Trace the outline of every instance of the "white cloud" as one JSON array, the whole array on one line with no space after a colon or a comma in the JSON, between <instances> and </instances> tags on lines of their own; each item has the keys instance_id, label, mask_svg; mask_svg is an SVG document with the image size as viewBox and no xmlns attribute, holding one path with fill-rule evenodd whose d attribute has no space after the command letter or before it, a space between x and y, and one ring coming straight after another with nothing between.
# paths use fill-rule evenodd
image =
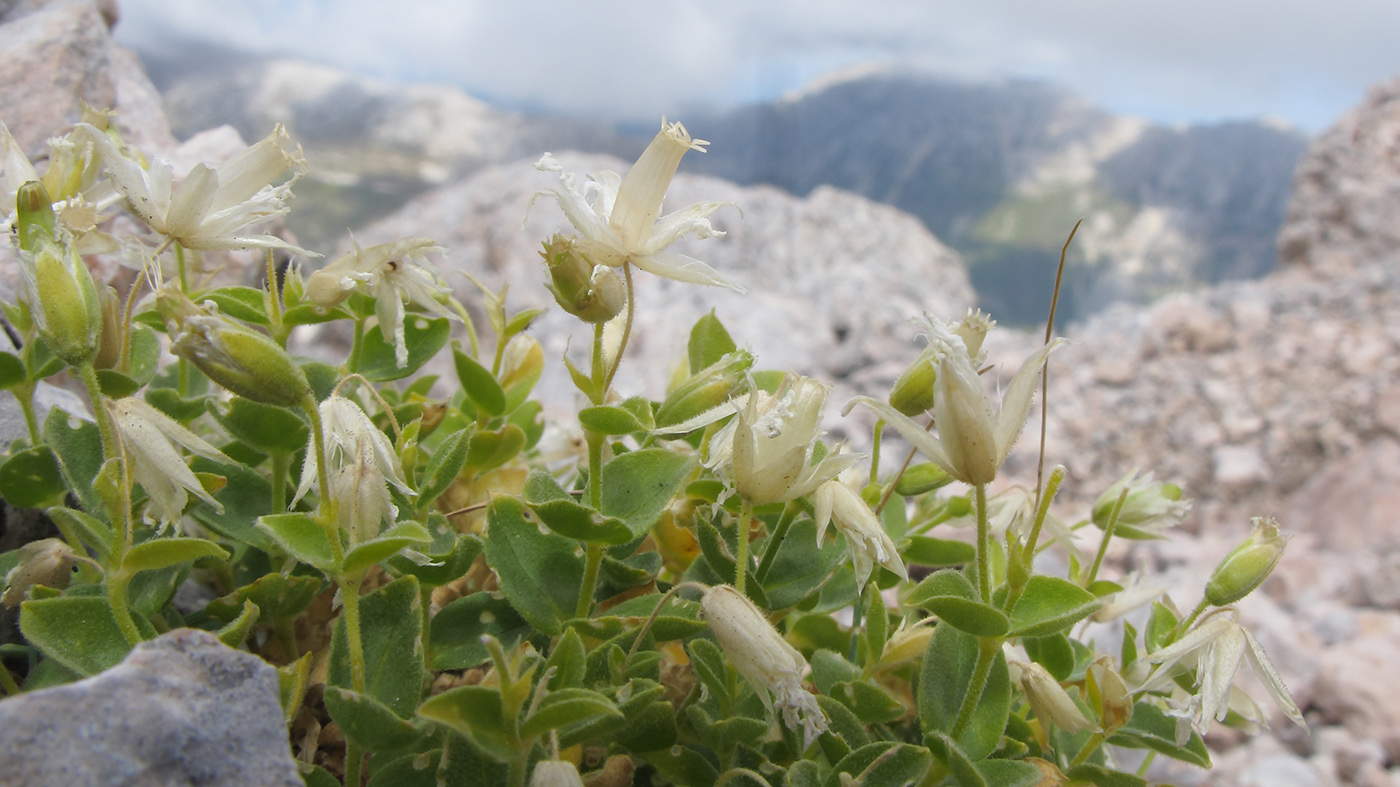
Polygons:
<instances>
[{"instance_id":1,"label":"white cloud","mask_svg":"<svg viewBox=\"0 0 1400 787\"><path fill-rule=\"evenodd\" d=\"M499 101L601 115L646 118L692 106L766 97L799 85L822 71L872 59L916 64L964 76L1035 76L1053 79L1112 109L1150 114L1160 121L1192 121L1273 114L1313 129L1324 125L1361 96L1366 86L1400 71L1393 31L1400 30L1400 4L1390 0L1342 0L1327 5L1306 0L1176 0L1167 4L1110 0L998 0L980 3L916 0L713 0L709 3L606 0L587 2L402 0L124 0L119 39L150 49L176 33L315 60L372 75L455 83Z\"/></svg>"}]
</instances>

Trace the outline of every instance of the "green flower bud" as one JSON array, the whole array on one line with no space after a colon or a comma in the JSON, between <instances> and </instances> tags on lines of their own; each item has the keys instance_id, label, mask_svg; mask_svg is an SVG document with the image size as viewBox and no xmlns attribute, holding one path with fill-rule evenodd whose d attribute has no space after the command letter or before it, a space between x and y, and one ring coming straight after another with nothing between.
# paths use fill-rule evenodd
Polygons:
<instances>
[{"instance_id":1,"label":"green flower bud","mask_svg":"<svg viewBox=\"0 0 1400 787\"><path fill-rule=\"evenodd\" d=\"M1286 547L1287 538L1280 533L1277 523L1272 518L1254 518L1252 533L1224 558L1211 575L1206 587L1205 598L1211 605L1222 606L1231 604L1245 597L1262 583L1271 573Z\"/></svg>"},{"instance_id":2,"label":"green flower bud","mask_svg":"<svg viewBox=\"0 0 1400 787\"><path fill-rule=\"evenodd\" d=\"M688 378L673 389L662 403L656 414L656 424L663 427L675 425L718 406L727 400L745 382L745 375L754 363L754 356L749 351L740 349L724 355L715 363Z\"/></svg>"},{"instance_id":3,"label":"green flower bud","mask_svg":"<svg viewBox=\"0 0 1400 787\"><path fill-rule=\"evenodd\" d=\"M303 405L311 394L308 381L303 371L279 345L268 337L194 304L179 291L163 290L157 295L157 307L167 324L172 340L171 351L192 363L211 379L231 392L257 402L276 406L291 407Z\"/></svg>"},{"instance_id":4,"label":"green flower bud","mask_svg":"<svg viewBox=\"0 0 1400 787\"><path fill-rule=\"evenodd\" d=\"M626 302L624 282L610 268L596 265L584 255L575 238L557 234L544 244L544 249L540 253L547 264L552 281L548 287L561 307L566 311L589 323L606 322L620 313Z\"/></svg>"},{"instance_id":5,"label":"green flower bud","mask_svg":"<svg viewBox=\"0 0 1400 787\"><path fill-rule=\"evenodd\" d=\"M78 366L91 360L100 346L102 319L97 287L81 257L70 247L61 247L49 240L42 240L36 253L21 252L21 262L27 300L36 328L52 352L70 366Z\"/></svg>"},{"instance_id":6,"label":"green flower bud","mask_svg":"<svg viewBox=\"0 0 1400 787\"><path fill-rule=\"evenodd\" d=\"M889 403L899 412L910 417L915 417L931 409L934 403L933 389L937 374L934 362L934 352L931 348L925 350L900 376L896 381L889 397Z\"/></svg>"},{"instance_id":7,"label":"green flower bud","mask_svg":"<svg viewBox=\"0 0 1400 787\"><path fill-rule=\"evenodd\" d=\"M1091 521L1102 530L1107 528L1113 510L1124 487L1129 489L1115 527L1115 536L1139 540L1164 538L1164 530L1180 523L1191 510L1191 502L1182 500L1182 491L1178 485L1154 481L1150 473L1140 478L1133 470L1101 494L1094 504L1091 513Z\"/></svg>"},{"instance_id":8,"label":"green flower bud","mask_svg":"<svg viewBox=\"0 0 1400 787\"><path fill-rule=\"evenodd\" d=\"M30 181L23 184L18 190L16 196L17 217L16 226L20 250L33 252L37 250L41 241L55 242L57 221L48 192L39 181Z\"/></svg>"}]
</instances>

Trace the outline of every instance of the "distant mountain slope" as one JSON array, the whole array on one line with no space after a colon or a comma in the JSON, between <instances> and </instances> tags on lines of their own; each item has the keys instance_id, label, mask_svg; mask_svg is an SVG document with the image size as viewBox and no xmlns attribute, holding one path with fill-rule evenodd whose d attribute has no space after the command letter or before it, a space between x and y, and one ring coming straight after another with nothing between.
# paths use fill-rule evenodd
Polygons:
<instances>
[{"instance_id":1,"label":"distant mountain slope","mask_svg":"<svg viewBox=\"0 0 1400 787\"><path fill-rule=\"evenodd\" d=\"M1221 280L1256 277L1273 269L1273 241L1284 217L1293 171L1307 141L1302 133L1262 121L1173 130L1107 114L1067 91L1039 82L963 83L898 73L868 74L833 80L772 104L750 106L694 125L721 143L691 165L697 170L743 183L767 182L800 195L826 183L907 210L966 257L983 303L1013 320L1042 312L1060 246L1077 217L1086 218L1072 252L1073 271L1063 303L1072 317L1092 313L1117 300L1145 301L1163 292Z\"/></svg>"}]
</instances>

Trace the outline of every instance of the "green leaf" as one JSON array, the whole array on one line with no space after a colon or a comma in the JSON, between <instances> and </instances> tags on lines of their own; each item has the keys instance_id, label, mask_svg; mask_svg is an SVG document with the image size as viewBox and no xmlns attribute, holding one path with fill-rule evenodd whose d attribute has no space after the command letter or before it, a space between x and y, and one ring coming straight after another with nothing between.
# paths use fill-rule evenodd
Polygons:
<instances>
[{"instance_id":1,"label":"green leaf","mask_svg":"<svg viewBox=\"0 0 1400 787\"><path fill-rule=\"evenodd\" d=\"M856 749L840 761L824 782L825 787L839 787L843 784L841 774L859 775L861 784L876 785L897 785L918 784L932 764L932 756L927 748L904 743L876 742Z\"/></svg>"},{"instance_id":2,"label":"green leaf","mask_svg":"<svg viewBox=\"0 0 1400 787\"><path fill-rule=\"evenodd\" d=\"M71 532L75 536L85 545L97 552L100 557L105 558L110 554L112 539L112 530L108 524L80 511L60 506L56 506L46 509L45 513L54 521L56 526L66 535Z\"/></svg>"},{"instance_id":3,"label":"green leaf","mask_svg":"<svg viewBox=\"0 0 1400 787\"><path fill-rule=\"evenodd\" d=\"M559 634L564 621L573 616L583 578L583 558L576 553L578 543L553 533L542 533L534 523L525 519L523 503L516 498L495 498L489 509L485 553L488 564L496 571L501 589L517 611L538 630L551 636Z\"/></svg>"},{"instance_id":4,"label":"green leaf","mask_svg":"<svg viewBox=\"0 0 1400 787\"><path fill-rule=\"evenodd\" d=\"M880 592L869 593L870 598L865 615L865 625L862 639L865 646L865 658L864 665L871 665L878 661L882 655L888 638L889 615Z\"/></svg>"},{"instance_id":5,"label":"green leaf","mask_svg":"<svg viewBox=\"0 0 1400 787\"><path fill-rule=\"evenodd\" d=\"M401 718L382 703L370 696L359 694L347 688L326 687L323 697L326 709L343 731L347 739L370 752L388 751L408 746L420 737L418 730L408 721Z\"/></svg>"},{"instance_id":6,"label":"green leaf","mask_svg":"<svg viewBox=\"0 0 1400 787\"><path fill-rule=\"evenodd\" d=\"M976 556L975 547L971 544L959 541L940 539L927 536L910 536L901 553L906 563L935 567L947 567L967 565L973 562Z\"/></svg>"},{"instance_id":7,"label":"green leaf","mask_svg":"<svg viewBox=\"0 0 1400 787\"><path fill-rule=\"evenodd\" d=\"M799 760L790 766L784 778L783 787L820 787L821 782L820 777L821 768L815 760Z\"/></svg>"},{"instance_id":8,"label":"green leaf","mask_svg":"<svg viewBox=\"0 0 1400 787\"><path fill-rule=\"evenodd\" d=\"M291 327L300 325L317 324L351 318L350 313L338 308L327 309L309 304L302 304L286 309L283 314L282 321L284 326Z\"/></svg>"},{"instance_id":9,"label":"green leaf","mask_svg":"<svg viewBox=\"0 0 1400 787\"><path fill-rule=\"evenodd\" d=\"M623 544L633 540L634 534L620 519L605 516L588 506L575 500L547 471L537 468L528 476L522 492L523 498L540 521L553 531L568 538L611 544Z\"/></svg>"},{"instance_id":10,"label":"green leaf","mask_svg":"<svg viewBox=\"0 0 1400 787\"><path fill-rule=\"evenodd\" d=\"M597 433L610 436L625 435L646 430L644 424L629 410L615 406L593 406L581 410L578 415L579 423L585 428Z\"/></svg>"},{"instance_id":11,"label":"green leaf","mask_svg":"<svg viewBox=\"0 0 1400 787\"><path fill-rule=\"evenodd\" d=\"M308 446L309 428L305 422L291 411L284 408L263 404L236 396L227 402L219 402L213 399L207 400L208 413L235 438L263 453L273 455L279 454L290 455Z\"/></svg>"},{"instance_id":12,"label":"green leaf","mask_svg":"<svg viewBox=\"0 0 1400 787\"><path fill-rule=\"evenodd\" d=\"M198 295L198 301L213 300L223 313L239 320L265 326L269 324L262 290L244 286L231 286L205 292Z\"/></svg>"},{"instance_id":13,"label":"green leaf","mask_svg":"<svg viewBox=\"0 0 1400 787\"><path fill-rule=\"evenodd\" d=\"M622 714L610 699L594 691L578 688L567 688L549 692L539 706L526 720L520 730L521 738L529 739L566 725L585 721L597 716L607 715L622 718Z\"/></svg>"},{"instance_id":14,"label":"green leaf","mask_svg":"<svg viewBox=\"0 0 1400 787\"><path fill-rule=\"evenodd\" d=\"M1103 604L1086 590L1063 579L1046 575L1035 575L1029 579L1022 596L1011 614L1011 636L1045 636L1061 632L1099 609Z\"/></svg>"},{"instance_id":15,"label":"green leaf","mask_svg":"<svg viewBox=\"0 0 1400 787\"><path fill-rule=\"evenodd\" d=\"M497 689L476 685L454 688L430 698L418 708L419 716L444 725L466 737L483 753L501 762L508 762L514 759L517 751L508 738L501 694Z\"/></svg>"},{"instance_id":16,"label":"green leaf","mask_svg":"<svg viewBox=\"0 0 1400 787\"><path fill-rule=\"evenodd\" d=\"M1042 773L1039 767L1029 762L1006 759L989 759L975 764L977 771L990 787L1039 787L1042 783Z\"/></svg>"},{"instance_id":17,"label":"green leaf","mask_svg":"<svg viewBox=\"0 0 1400 787\"><path fill-rule=\"evenodd\" d=\"M1132 716L1127 724L1106 740L1108 744L1130 748L1146 748L1176 759L1207 769L1211 767L1210 755L1198 733L1192 730L1185 746L1177 746L1175 737L1176 721L1166 716L1160 708L1146 700L1135 703Z\"/></svg>"},{"instance_id":18,"label":"green leaf","mask_svg":"<svg viewBox=\"0 0 1400 787\"><path fill-rule=\"evenodd\" d=\"M718 782L719 772L706 756L696 749L685 746L675 746L637 755L653 766L662 777L673 784L690 786L713 785Z\"/></svg>"},{"instance_id":19,"label":"green leaf","mask_svg":"<svg viewBox=\"0 0 1400 787\"><path fill-rule=\"evenodd\" d=\"M412 577L402 577L359 599L361 634L366 670L364 694L377 700L401 718L410 718L420 699L424 675L423 654L419 644L422 614L418 582ZM333 635L327 680L328 686L347 688L352 686L345 618L342 614Z\"/></svg>"},{"instance_id":20,"label":"green leaf","mask_svg":"<svg viewBox=\"0 0 1400 787\"><path fill-rule=\"evenodd\" d=\"M257 529L269 535L279 548L301 562L314 567L328 574L336 574L340 568L334 560L331 544L324 529L310 514L297 512L262 516L256 522Z\"/></svg>"},{"instance_id":21,"label":"green leaf","mask_svg":"<svg viewBox=\"0 0 1400 787\"><path fill-rule=\"evenodd\" d=\"M0 351L0 389L8 389L25 382L27 378L24 365L20 358L7 351Z\"/></svg>"},{"instance_id":22,"label":"green leaf","mask_svg":"<svg viewBox=\"0 0 1400 787\"><path fill-rule=\"evenodd\" d=\"M432 547L417 550L427 555L431 562L421 565L399 554L387 559L387 564L396 575L412 575L418 578L420 585L427 587L440 587L460 577L468 571L483 547L481 540L472 534L460 534L450 528L440 514L434 513L429 515L429 529L436 533Z\"/></svg>"},{"instance_id":23,"label":"green leaf","mask_svg":"<svg viewBox=\"0 0 1400 787\"><path fill-rule=\"evenodd\" d=\"M112 667L121 661L132 648L122 634L107 600L102 597L62 596L47 599L27 601L21 604L20 628L26 640L65 667L84 677L89 677ZM138 626L149 631L146 636L154 637L155 633L145 621L138 619Z\"/></svg>"},{"instance_id":24,"label":"green leaf","mask_svg":"<svg viewBox=\"0 0 1400 787\"><path fill-rule=\"evenodd\" d=\"M968 579L958 570L946 569L934 573L918 584L910 593L906 600L907 604L927 609L952 626L976 636L1000 636L1007 633L1009 626L1007 616L1000 610L976 600L977 592Z\"/></svg>"},{"instance_id":25,"label":"green leaf","mask_svg":"<svg viewBox=\"0 0 1400 787\"><path fill-rule=\"evenodd\" d=\"M1063 633L1042 637L1027 637L1022 639L1021 643L1032 660L1042 665L1059 681L1067 681L1075 669L1075 656L1074 651L1067 637Z\"/></svg>"},{"instance_id":26,"label":"green leaf","mask_svg":"<svg viewBox=\"0 0 1400 787\"><path fill-rule=\"evenodd\" d=\"M162 348L160 340L155 331L145 325L136 325L132 328L125 375L139 387L148 385L158 372Z\"/></svg>"},{"instance_id":27,"label":"green leaf","mask_svg":"<svg viewBox=\"0 0 1400 787\"><path fill-rule=\"evenodd\" d=\"M144 571L155 570L207 557L228 558L230 554L217 544L203 539L179 537L181 538L155 538L136 545L126 554L122 562L121 570L129 575Z\"/></svg>"},{"instance_id":28,"label":"green leaf","mask_svg":"<svg viewBox=\"0 0 1400 787\"><path fill-rule=\"evenodd\" d=\"M549 690L582 687L586 665L586 651L582 640L577 631L570 628L557 641L544 665L543 674L547 673L550 669L554 670L549 683Z\"/></svg>"},{"instance_id":29,"label":"green leaf","mask_svg":"<svg viewBox=\"0 0 1400 787\"><path fill-rule=\"evenodd\" d=\"M533 448L539 441L543 434L545 426L545 419L543 415L543 406L537 401L526 401L512 411L507 419L507 423L513 425L522 430L526 438L525 449Z\"/></svg>"},{"instance_id":30,"label":"green leaf","mask_svg":"<svg viewBox=\"0 0 1400 787\"><path fill-rule=\"evenodd\" d=\"M429 460L425 469L417 501L418 510L424 510L455 481L466 462L473 433L475 427L469 426L452 433L442 440Z\"/></svg>"},{"instance_id":31,"label":"green leaf","mask_svg":"<svg viewBox=\"0 0 1400 787\"><path fill-rule=\"evenodd\" d=\"M476 407L492 416L502 415L506 410L506 396L502 387L489 370L477 361L453 346L453 358L459 381L463 391L470 399Z\"/></svg>"},{"instance_id":32,"label":"green leaf","mask_svg":"<svg viewBox=\"0 0 1400 787\"><path fill-rule=\"evenodd\" d=\"M1131 774L1111 770L1099 765L1085 763L1069 769L1066 775L1077 784L1084 783L1095 785L1095 787L1147 787L1148 783L1146 780Z\"/></svg>"},{"instance_id":33,"label":"green leaf","mask_svg":"<svg viewBox=\"0 0 1400 787\"><path fill-rule=\"evenodd\" d=\"M851 709L834 697L823 694L816 697L817 701L828 721L831 732L838 735L851 750L860 748L872 742L863 722L857 717Z\"/></svg>"},{"instance_id":34,"label":"green leaf","mask_svg":"<svg viewBox=\"0 0 1400 787\"><path fill-rule=\"evenodd\" d=\"M270 573L222 598L210 603L228 608L237 608L245 602L251 602L259 608L262 617L271 624L296 618L312 603L322 590L323 582L320 578L313 576L284 575L279 573Z\"/></svg>"},{"instance_id":35,"label":"green leaf","mask_svg":"<svg viewBox=\"0 0 1400 787\"><path fill-rule=\"evenodd\" d=\"M540 308L531 308L522 310L508 319L503 334L503 339L507 339L524 330L538 317L546 311Z\"/></svg>"},{"instance_id":36,"label":"green leaf","mask_svg":"<svg viewBox=\"0 0 1400 787\"><path fill-rule=\"evenodd\" d=\"M902 496L911 497L918 496L942 487L950 483L953 479L943 469L932 463L921 463L912 465L900 476L895 488L896 493Z\"/></svg>"},{"instance_id":37,"label":"green leaf","mask_svg":"<svg viewBox=\"0 0 1400 787\"><path fill-rule=\"evenodd\" d=\"M762 586L768 600L767 608L777 610L797 605L821 589L847 560L845 551L834 539L818 545L815 533L815 522L809 518L803 518L792 525L785 540L776 547L778 551Z\"/></svg>"},{"instance_id":38,"label":"green leaf","mask_svg":"<svg viewBox=\"0 0 1400 787\"><path fill-rule=\"evenodd\" d=\"M823 695L831 695L835 686L839 683L852 681L858 678L860 670L837 651L821 649L814 652L811 657L812 677L814 683Z\"/></svg>"},{"instance_id":39,"label":"green leaf","mask_svg":"<svg viewBox=\"0 0 1400 787\"><path fill-rule=\"evenodd\" d=\"M432 541L432 537L422 525L411 521L405 521L396 524L376 538L359 544L345 555L341 570L346 576L355 574L383 561L407 548Z\"/></svg>"},{"instance_id":40,"label":"green leaf","mask_svg":"<svg viewBox=\"0 0 1400 787\"><path fill-rule=\"evenodd\" d=\"M395 346L386 342L379 330L367 330L363 336L359 368L355 370L372 382L385 382L404 378L418 370L447 344L451 331L450 323L446 318L431 319L418 315L406 315L404 327L407 351L407 365L401 369L397 366Z\"/></svg>"},{"instance_id":41,"label":"green leaf","mask_svg":"<svg viewBox=\"0 0 1400 787\"><path fill-rule=\"evenodd\" d=\"M688 351L689 373L693 375L717 362L725 355L736 350L737 346L712 309L709 313L701 317L693 327L688 342Z\"/></svg>"},{"instance_id":42,"label":"green leaf","mask_svg":"<svg viewBox=\"0 0 1400 787\"><path fill-rule=\"evenodd\" d=\"M1169 607L1160 601L1155 601L1152 606L1147 624L1144 630L1144 648L1147 653L1155 652L1165 646L1167 638L1178 624L1179 618Z\"/></svg>"},{"instance_id":43,"label":"green leaf","mask_svg":"<svg viewBox=\"0 0 1400 787\"><path fill-rule=\"evenodd\" d=\"M612 607L605 614L586 619L574 619L571 628L595 639L612 639L627 630L636 630L652 615L663 595L659 593L650 593L623 602ZM683 639L703 632L707 626L699 617L699 603L673 597L667 601L664 609L653 621L648 636L658 642Z\"/></svg>"},{"instance_id":44,"label":"green leaf","mask_svg":"<svg viewBox=\"0 0 1400 787\"><path fill-rule=\"evenodd\" d=\"M82 508L90 512L105 511L105 506L93 485L104 461L101 440L96 424L69 414L55 407L49 413L43 426L44 439L57 456L61 473L67 486L79 500Z\"/></svg>"},{"instance_id":45,"label":"green leaf","mask_svg":"<svg viewBox=\"0 0 1400 787\"><path fill-rule=\"evenodd\" d=\"M38 445L13 454L0 465L0 498L14 506L22 508L41 508L61 503L67 492L57 457L47 445Z\"/></svg>"},{"instance_id":46,"label":"green leaf","mask_svg":"<svg viewBox=\"0 0 1400 787\"><path fill-rule=\"evenodd\" d=\"M904 716L906 710L905 706L883 689L876 685L862 681L838 683L832 689L831 696L847 706L864 724L884 724L892 722Z\"/></svg>"},{"instance_id":47,"label":"green leaf","mask_svg":"<svg viewBox=\"0 0 1400 787\"><path fill-rule=\"evenodd\" d=\"M514 424L508 423L496 431L477 431L469 442L466 464L473 472L479 474L499 466L514 458L525 447L526 437L524 431Z\"/></svg>"},{"instance_id":48,"label":"green leaf","mask_svg":"<svg viewBox=\"0 0 1400 787\"><path fill-rule=\"evenodd\" d=\"M604 515L621 519L636 538L649 532L691 472L693 465L693 459L664 449L643 449L618 456L602 468L600 481L602 489L601 511Z\"/></svg>"},{"instance_id":49,"label":"green leaf","mask_svg":"<svg viewBox=\"0 0 1400 787\"><path fill-rule=\"evenodd\" d=\"M979 655L978 638L940 622L931 637L922 662L917 703L922 726L926 733L951 731L962 703L968 692ZM975 760L983 759L995 749L1010 716L1011 690L1009 675L1004 656L998 649L994 658L985 687L966 731L958 742L967 756Z\"/></svg>"},{"instance_id":50,"label":"green leaf","mask_svg":"<svg viewBox=\"0 0 1400 787\"><path fill-rule=\"evenodd\" d=\"M985 779L977 769L972 760L948 735L940 731L934 731L927 734L925 741L930 751L947 769L960 787L989 787Z\"/></svg>"},{"instance_id":51,"label":"green leaf","mask_svg":"<svg viewBox=\"0 0 1400 787\"><path fill-rule=\"evenodd\" d=\"M269 482L255 471L245 467L218 464L198 456L190 465L197 472L216 472L227 478L227 484L214 495L223 505L224 511L220 513L210 506L195 506L190 512L193 517L211 531L232 541L249 545L265 552L281 550L267 532L256 528L257 519L270 512L272 491Z\"/></svg>"},{"instance_id":52,"label":"green leaf","mask_svg":"<svg viewBox=\"0 0 1400 787\"><path fill-rule=\"evenodd\" d=\"M185 398L179 395L175 388L147 388L145 395L146 401L154 407L182 424L186 424L206 412L206 398L202 396Z\"/></svg>"},{"instance_id":53,"label":"green leaf","mask_svg":"<svg viewBox=\"0 0 1400 787\"><path fill-rule=\"evenodd\" d=\"M232 648L240 647L260 617L259 608L250 601L245 601L239 615L218 630L216 635L221 643Z\"/></svg>"},{"instance_id":54,"label":"green leaf","mask_svg":"<svg viewBox=\"0 0 1400 787\"><path fill-rule=\"evenodd\" d=\"M520 640L531 633L529 625L515 610L506 599L498 598L489 592L482 591L465 596L446 605L433 616L430 625L429 647L431 663L434 669L464 669L481 664L489 658L489 653L480 638L488 634L506 643Z\"/></svg>"}]
</instances>

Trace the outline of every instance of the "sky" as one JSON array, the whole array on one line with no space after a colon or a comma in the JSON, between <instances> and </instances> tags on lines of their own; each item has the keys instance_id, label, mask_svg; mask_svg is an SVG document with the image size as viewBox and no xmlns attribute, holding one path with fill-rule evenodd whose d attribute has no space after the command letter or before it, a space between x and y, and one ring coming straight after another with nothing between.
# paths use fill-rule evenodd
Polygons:
<instances>
[{"instance_id":1,"label":"sky","mask_svg":"<svg viewBox=\"0 0 1400 787\"><path fill-rule=\"evenodd\" d=\"M1111 111L1174 125L1269 117L1311 132L1321 131L1362 99L1368 86L1400 73L1400 0L961 0L711 0L705 3L639 0L121 0L117 40L139 50L153 51L177 39L194 39L320 62L369 76L408 81L452 84L500 106L617 121L653 121L656 117L776 98L826 74L872 63L970 80L1029 77L1058 83Z\"/></svg>"}]
</instances>

